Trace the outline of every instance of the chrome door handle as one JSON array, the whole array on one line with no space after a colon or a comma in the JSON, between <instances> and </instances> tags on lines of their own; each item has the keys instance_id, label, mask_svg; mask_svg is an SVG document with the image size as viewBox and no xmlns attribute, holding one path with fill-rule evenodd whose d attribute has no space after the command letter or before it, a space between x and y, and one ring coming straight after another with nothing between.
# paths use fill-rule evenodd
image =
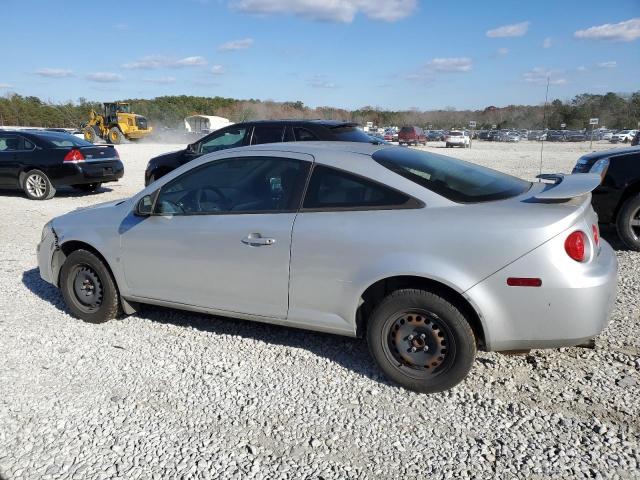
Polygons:
<instances>
[{"instance_id":1,"label":"chrome door handle","mask_svg":"<svg viewBox=\"0 0 640 480\"><path fill-rule=\"evenodd\" d=\"M275 244L276 240L273 238L262 237L259 233L252 233L245 237L241 241L245 244L251 246L266 246Z\"/></svg>"}]
</instances>

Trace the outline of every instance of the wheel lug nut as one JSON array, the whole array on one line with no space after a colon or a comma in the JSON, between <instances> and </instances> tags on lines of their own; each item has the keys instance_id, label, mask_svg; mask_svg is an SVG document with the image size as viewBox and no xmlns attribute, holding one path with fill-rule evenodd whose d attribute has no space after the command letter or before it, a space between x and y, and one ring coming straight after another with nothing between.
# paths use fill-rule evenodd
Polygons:
<instances>
[{"instance_id":1,"label":"wheel lug nut","mask_svg":"<svg viewBox=\"0 0 640 480\"><path fill-rule=\"evenodd\" d=\"M425 346L423 349L424 352L428 352L429 348L428 350L428 346Z\"/></svg>"},{"instance_id":2,"label":"wheel lug nut","mask_svg":"<svg viewBox=\"0 0 640 480\"><path fill-rule=\"evenodd\" d=\"M416 347L411 347L411 352L416 352L417 348L416 350Z\"/></svg>"},{"instance_id":3,"label":"wheel lug nut","mask_svg":"<svg viewBox=\"0 0 640 480\"><path fill-rule=\"evenodd\" d=\"M424 340L426 338L426 334L422 333L420 336L420 338Z\"/></svg>"},{"instance_id":4,"label":"wheel lug nut","mask_svg":"<svg viewBox=\"0 0 640 480\"><path fill-rule=\"evenodd\" d=\"M412 334L411 333L408 337L407 336L408 340L410 340L410 341L414 339L414 335Z\"/></svg>"}]
</instances>

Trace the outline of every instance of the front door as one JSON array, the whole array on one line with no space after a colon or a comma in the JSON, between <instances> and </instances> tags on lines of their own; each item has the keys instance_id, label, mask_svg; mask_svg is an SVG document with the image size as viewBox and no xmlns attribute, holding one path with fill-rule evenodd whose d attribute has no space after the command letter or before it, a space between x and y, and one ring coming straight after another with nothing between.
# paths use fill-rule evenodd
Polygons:
<instances>
[{"instance_id":1,"label":"front door","mask_svg":"<svg viewBox=\"0 0 640 480\"><path fill-rule=\"evenodd\" d=\"M291 232L311 160L307 155L294 158L272 157L262 151L260 156L220 159L197 167L162 186L155 202L155 214L142 220L121 234L125 276L129 288L133 296L217 310L276 318L287 318Z\"/></svg>"}]
</instances>

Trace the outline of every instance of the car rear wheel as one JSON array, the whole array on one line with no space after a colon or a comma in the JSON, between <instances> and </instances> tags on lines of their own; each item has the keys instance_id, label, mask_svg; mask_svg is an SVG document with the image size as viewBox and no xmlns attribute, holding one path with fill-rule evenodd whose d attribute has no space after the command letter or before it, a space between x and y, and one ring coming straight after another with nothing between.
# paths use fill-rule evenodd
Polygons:
<instances>
[{"instance_id":1,"label":"car rear wheel","mask_svg":"<svg viewBox=\"0 0 640 480\"><path fill-rule=\"evenodd\" d=\"M100 182L93 182L95 183L85 184L80 184L72 185L72 187L78 190L85 192L94 192L98 190L101 187L102 183Z\"/></svg>"},{"instance_id":2,"label":"car rear wheel","mask_svg":"<svg viewBox=\"0 0 640 480\"><path fill-rule=\"evenodd\" d=\"M617 216L616 224L618 235L626 246L630 249L640 251L640 193L626 200L622 206Z\"/></svg>"},{"instance_id":3,"label":"car rear wheel","mask_svg":"<svg viewBox=\"0 0 640 480\"><path fill-rule=\"evenodd\" d=\"M81 249L73 252L67 257L62 267L60 275L60 285L65 302L72 314L76 317L90 323L102 323L117 317L120 311L120 304L119 295L113 277L102 261L94 254L86 250Z\"/></svg>"},{"instance_id":4,"label":"car rear wheel","mask_svg":"<svg viewBox=\"0 0 640 480\"><path fill-rule=\"evenodd\" d=\"M374 311L367 326L367 339L370 350L377 363L386 376L395 382L408 389L424 393L433 393L449 389L457 384L467 376L475 360L476 350L475 336L467 320L456 306L439 295L424 290L405 289L394 292L384 298Z\"/></svg>"},{"instance_id":5,"label":"car rear wheel","mask_svg":"<svg viewBox=\"0 0 640 480\"><path fill-rule=\"evenodd\" d=\"M23 189L28 198L34 200L47 200L52 198L55 194L56 190L46 175L41 170L31 170L25 174L23 182Z\"/></svg>"}]
</instances>

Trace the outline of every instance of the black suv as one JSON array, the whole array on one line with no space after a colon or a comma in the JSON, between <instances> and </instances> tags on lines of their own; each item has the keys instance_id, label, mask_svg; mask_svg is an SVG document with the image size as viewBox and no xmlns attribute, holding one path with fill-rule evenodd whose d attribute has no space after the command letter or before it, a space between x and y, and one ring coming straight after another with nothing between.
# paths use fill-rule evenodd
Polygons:
<instances>
[{"instance_id":1,"label":"black suv","mask_svg":"<svg viewBox=\"0 0 640 480\"><path fill-rule=\"evenodd\" d=\"M268 143L300 141L339 141L373 143L378 142L357 127L357 123L329 120L266 120L235 124L213 132L197 141L191 144L187 145L186 149L158 156L151 159L148 164L145 173L145 185L148 185L178 167L202 155L220 150L243 146Z\"/></svg>"}]
</instances>

